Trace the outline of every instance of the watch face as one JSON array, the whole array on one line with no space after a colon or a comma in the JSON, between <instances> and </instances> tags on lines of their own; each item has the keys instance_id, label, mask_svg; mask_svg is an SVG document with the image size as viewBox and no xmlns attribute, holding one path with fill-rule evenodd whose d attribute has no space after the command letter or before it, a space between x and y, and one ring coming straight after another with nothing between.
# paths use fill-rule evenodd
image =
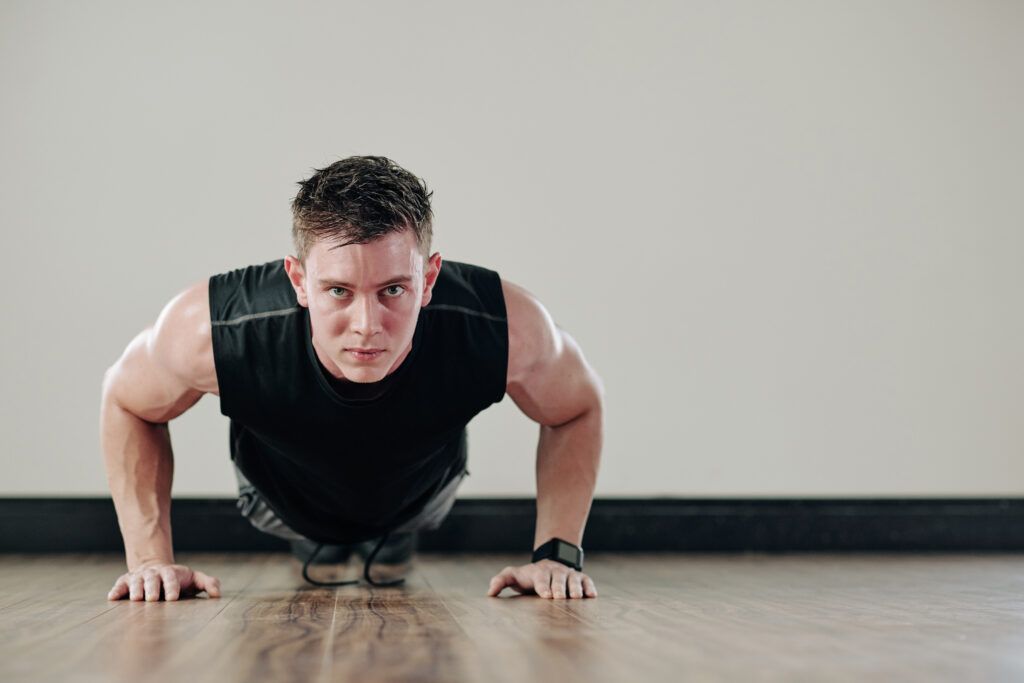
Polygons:
<instances>
[{"instance_id":1,"label":"watch face","mask_svg":"<svg viewBox=\"0 0 1024 683\"><path fill-rule=\"evenodd\" d=\"M576 564L578 561L578 552L576 548L566 543L557 543L556 546L557 558Z\"/></svg>"}]
</instances>

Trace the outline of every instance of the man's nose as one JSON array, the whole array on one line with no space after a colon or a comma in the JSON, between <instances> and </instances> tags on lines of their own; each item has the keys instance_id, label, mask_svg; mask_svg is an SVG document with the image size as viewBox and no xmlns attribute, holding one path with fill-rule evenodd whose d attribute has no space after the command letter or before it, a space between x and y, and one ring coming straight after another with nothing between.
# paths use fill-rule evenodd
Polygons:
<instances>
[{"instance_id":1,"label":"man's nose","mask_svg":"<svg viewBox=\"0 0 1024 683\"><path fill-rule=\"evenodd\" d=\"M374 297L363 297L355 302L352 321L352 326L355 332L368 336L380 331L380 323L381 315L379 309L379 304Z\"/></svg>"}]
</instances>

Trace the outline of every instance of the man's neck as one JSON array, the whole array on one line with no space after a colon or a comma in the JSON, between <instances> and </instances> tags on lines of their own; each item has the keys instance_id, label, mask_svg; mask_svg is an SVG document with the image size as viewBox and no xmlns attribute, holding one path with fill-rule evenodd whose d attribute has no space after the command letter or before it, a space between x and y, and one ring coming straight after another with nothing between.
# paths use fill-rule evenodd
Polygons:
<instances>
[{"instance_id":1,"label":"man's neck","mask_svg":"<svg viewBox=\"0 0 1024 683\"><path fill-rule=\"evenodd\" d=\"M360 401L369 401L378 398L385 393L392 382L394 373L388 375L376 382L368 383L360 383L338 379L325 372L332 387L340 396L347 400Z\"/></svg>"}]
</instances>

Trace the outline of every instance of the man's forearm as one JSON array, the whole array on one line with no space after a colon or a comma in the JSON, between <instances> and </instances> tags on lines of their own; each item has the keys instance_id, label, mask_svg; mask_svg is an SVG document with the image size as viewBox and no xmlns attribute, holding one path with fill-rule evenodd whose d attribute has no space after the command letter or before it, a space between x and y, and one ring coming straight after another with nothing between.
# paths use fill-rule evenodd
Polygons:
<instances>
[{"instance_id":1,"label":"man's forearm","mask_svg":"<svg viewBox=\"0 0 1024 683\"><path fill-rule=\"evenodd\" d=\"M145 421L124 409L111 400L104 400L101 412L101 443L109 484L125 546L127 564L130 571L149 561L174 563L170 518L170 498L173 473L173 457L167 423L156 424Z\"/></svg>"},{"instance_id":2,"label":"man's forearm","mask_svg":"<svg viewBox=\"0 0 1024 683\"><path fill-rule=\"evenodd\" d=\"M534 548L556 536L580 546L593 497L602 445L602 416L600 407L595 407L566 424L555 427L542 426L537 453L537 523L535 533Z\"/></svg>"}]
</instances>

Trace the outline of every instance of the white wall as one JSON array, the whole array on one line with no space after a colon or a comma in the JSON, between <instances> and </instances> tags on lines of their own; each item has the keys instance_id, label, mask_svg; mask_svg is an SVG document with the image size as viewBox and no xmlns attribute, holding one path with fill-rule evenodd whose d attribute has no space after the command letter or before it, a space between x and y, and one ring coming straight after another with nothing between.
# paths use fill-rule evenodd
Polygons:
<instances>
[{"instance_id":1,"label":"white wall","mask_svg":"<svg viewBox=\"0 0 1024 683\"><path fill-rule=\"evenodd\" d=\"M68 2L6 1L0 5L0 211L3 300L2 495L102 495L107 491L97 438L101 373L176 291L210 274L279 257L290 250L288 202L310 170L351 154L385 154L425 178L435 191L437 246L447 258L486 264L538 294L603 376L608 392L607 438L598 496L1022 495L1024 486L1024 4L1013 2L515 2ZM473 423L467 495L532 495L535 430L508 399ZM171 426L177 457L176 495L232 495L226 422L209 396Z\"/></svg>"}]
</instances>

